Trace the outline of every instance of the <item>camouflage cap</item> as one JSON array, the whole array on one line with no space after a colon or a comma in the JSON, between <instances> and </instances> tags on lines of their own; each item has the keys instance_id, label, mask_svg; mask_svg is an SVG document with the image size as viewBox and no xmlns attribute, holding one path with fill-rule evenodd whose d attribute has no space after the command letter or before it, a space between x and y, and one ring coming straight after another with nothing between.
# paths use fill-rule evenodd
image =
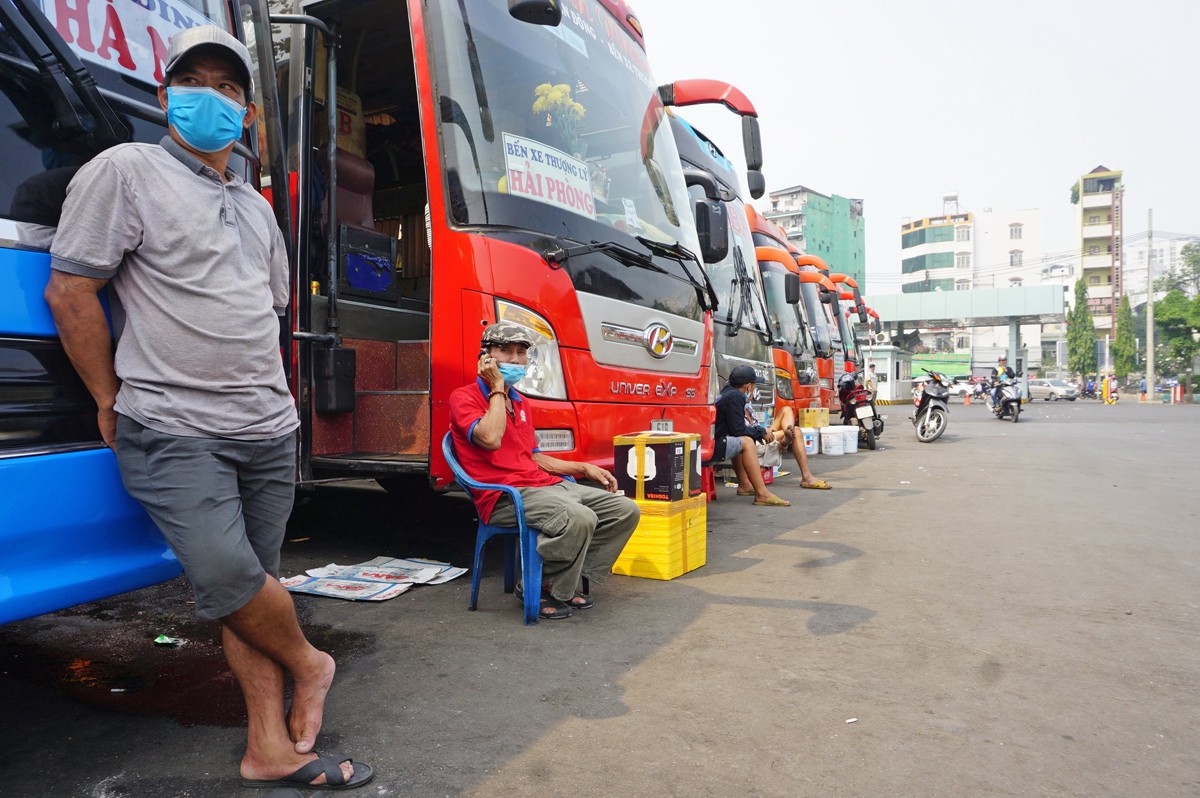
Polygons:
<instances>
[{"instance_id":1,"label":"camouflage cap","mask_svg":"<svg viewBox=\"0 0 1200 798\"><path fill-rule=\"evenodd\" d=\"M533 341L528 329L516 323L501 321L488 326L483 332L481 339L481 346L485 348L489 346L500 346L513 343L531 346Z\"/></svg>"}]
</instances>

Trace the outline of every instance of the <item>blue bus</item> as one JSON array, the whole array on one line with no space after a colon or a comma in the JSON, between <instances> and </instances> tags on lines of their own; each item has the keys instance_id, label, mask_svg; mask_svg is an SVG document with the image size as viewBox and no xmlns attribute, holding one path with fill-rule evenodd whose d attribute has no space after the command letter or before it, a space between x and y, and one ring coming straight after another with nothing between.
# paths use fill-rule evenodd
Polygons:
<instances>
[{"instance_id":1,"label":"blue bus","mask_svg":"<svg viewBox=\"0 0 1200 798\"><path fill-rule=\"evenodd\" d=\"M179 563L143 510L124 491L113 454L101 441L96 421L96 407L61 346L43 292L49 277L50 250L67 185L77 169L105 148L127 141L158 142L167 130L156 96L169 38L176 30L212 22L236 33L236 9L223 0L149 0L144 3L91 0L0 0L0 235L0 624L166 581L182 572ZM231 159L232 167L251 170L248 158Z\"/></svg>"}]
</instances>

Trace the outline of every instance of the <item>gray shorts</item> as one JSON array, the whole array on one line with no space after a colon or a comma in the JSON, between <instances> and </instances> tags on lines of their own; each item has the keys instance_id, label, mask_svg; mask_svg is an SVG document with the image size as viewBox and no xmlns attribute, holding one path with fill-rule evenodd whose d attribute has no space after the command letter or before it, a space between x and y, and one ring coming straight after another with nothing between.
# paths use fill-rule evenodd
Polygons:
<instances>
[{"instance_id":1,"label":"gray shorts","mask_svg":"<svg viewBox=\"0 0 1200 798\"><path fill-rule=\"evenodd\" d=\"M191 584L198 617L208 620L220 619L243 607L264 586L264 575L278 576L280 549L294 497L295 471L295 433L260 441L183 437L154 431L125 416L117 416L116 456L124 485L129 494L143 506L177 556Z\"/></svg>"},{"instance_id":2,"label":"gray shorts","mask_svg":"<svg viewBox=\"0 0 1200 798\"><path fill-rule=\"evenodd\" d=\"M742 436L728 436L726 440L725 459L730 461L737 457L742 452L744 440Z\"/></svg>"}]
</instances>

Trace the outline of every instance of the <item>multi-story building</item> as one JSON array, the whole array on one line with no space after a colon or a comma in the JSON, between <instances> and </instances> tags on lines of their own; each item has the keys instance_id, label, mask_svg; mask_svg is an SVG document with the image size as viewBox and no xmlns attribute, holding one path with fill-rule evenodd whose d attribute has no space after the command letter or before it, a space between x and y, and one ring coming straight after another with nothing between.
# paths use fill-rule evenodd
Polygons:
<instances>
[{"instance_id":1,"label":"multi-story building","mask_svg":"<svg viewBox=\"0 0 1200 798\"><path fill-rule=\"evenodd\" d=\"M855 279L862 290L866 293L865 242L863 200L823 194L800 185L769 193L770 209L763 214L786 230L789 238L802 252L819 256L829 265L832 271L846 274Z\"/></svg>"},{"instance_id":2,"label":"multi-story building","mask_svg":"<svg viewBox=\"0 0 1200 798\"><path fill-rule=\"evenodd\" d=\"M1200 238L1167 233L1162 235L1156 234L1152 240L1145 239L1124 246L1123 290L1134 307L1144 305L1149 285L1170 273L1183 271L1185 267L1182 252L1183 248L1190 243L1200 244ZM1161 294L1156 294L1156 299L1161 298Z\"/></svg>"},{"instance_id":3,"label":"multi-story building","mask_svg":"<svg viewBox=\"0 0 1200 798\"><path fill-rule=\"evenodd\" d=\"M1122 172L1101 165L1078 179L1072 198L1076 203L1076 216L1078 224L1081 252L1081 273L1087 287L1088 300L1097 337L1113 334L1115 310L1123 292L1122 271L1122 201L1123 197Z\"/></svg>"},{"instance_id":4,"label":"multi-story building","mask_svg":"<svg viewBox=\"0 0 1200 798\"><path fill-rule=\"evenodd\" d=\"M963 281L962 290L971 288L971 271L974 261L974 215L968 212L951 212L935 217L928 217L903 223L901 227L901 292L906 293L959 290L959 279Z\"/></svg>"},{"instance_id":5,"label":"multi-story building","mask_svg":"<svg viewBox=\"0 0 1200 798\"><path fill-rule=\"evenodd\" d=\"M1073 270L1070 264L1049 264L1043 247L1040 214L1036 209L996 212L988 208L978 214L961 210L956 193L943 196L943 215L906 221L901 227L901 291L905 293L1020 287L1048 283L1063 284ZM923 331L923 344L933 351L978 360L989 360L1008 346L1008 328L931 329ZM1045 335L1040 325L1021 325L1021 339L1029 354L1031 367L1041 363L1043 349L1054 351L1053 337L1061 335L1061 326Z\"/></svg>"}]
</instances>

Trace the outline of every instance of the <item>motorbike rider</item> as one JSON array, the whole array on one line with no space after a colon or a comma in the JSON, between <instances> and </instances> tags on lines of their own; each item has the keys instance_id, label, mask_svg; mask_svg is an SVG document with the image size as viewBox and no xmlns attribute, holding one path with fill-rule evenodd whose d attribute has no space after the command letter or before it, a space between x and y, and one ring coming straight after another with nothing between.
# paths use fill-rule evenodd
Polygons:
<instances>
[{"instance_id":1,"label":"motorbike rider","mask_svg":"<svg viewBox=\"0 0 1200 798\"><path fill-rule=\"evenodd\" d=\"M992 369L991 376L993 384L993 389L992 396L994 405L999 406L1001 399L1002 386L1004 383L1015 379L1015 372L1007 363L1007 355L1001 354L998 359L997 366Z\"/></svg>"}]
</instances>

